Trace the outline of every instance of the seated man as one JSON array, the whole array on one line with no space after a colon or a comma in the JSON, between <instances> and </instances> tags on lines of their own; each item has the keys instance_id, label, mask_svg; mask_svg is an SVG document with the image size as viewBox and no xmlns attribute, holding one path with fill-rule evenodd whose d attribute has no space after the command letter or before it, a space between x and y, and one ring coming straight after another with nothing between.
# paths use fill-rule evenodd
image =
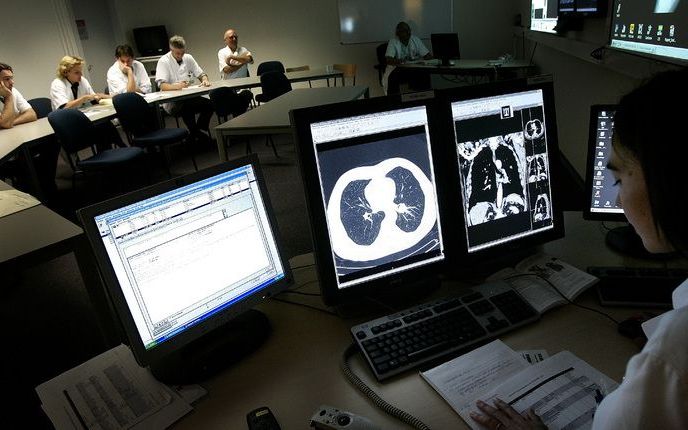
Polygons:
<instances>
[{"instance_id":1,"label":"seated man","mask_svg":"<svg viewBox=\"0 0 688 430\"><path fill-rule=\"evenodd\" d=\"M14 80L13 69L8 65L4 63L0 63L0 128L11 128L15 125L37 120L37 115L31 106L22 95L14 86Z\"/></svg>"},{"instance_id":2,"label":"seated man","mask_svg":"<svg viewBox=\"0 0 688 430\"><path fill-rule=\"evenodd\" d=\"M118 45L115 50L115 55L116 61L108 70L107 75L108 91L111 96L126 92L136 92L145 94L151 92L152 87L150 78L142 63L134 59L133 49L128 45Z\"/></svg>"},{"instance_id":3,"label":"seated man","mask_svg":"<svg viewBox=\"0 0 688 430\"><path fill-rule=\"evenodd\" d=\"M185 41L181 36L175 35L169 39L170 52L162 56L157 63L155 80L161 91L179 90L188 87L190 82L194 77L198 78L203 86L211 86L207 75L191 55L185 53ZM209 122L214 112L213 106L209 99L202 97L194 97L181 101L163 104L163 108L171 115L180 115L194 139L200 142L210 142ZM205 130L208 134L203 134L200 130ZM196 114L200 114L197 121Z\"/></svg>"},{"instance_id":4,"label":"seated man","mask_svg":"<svg viewBox=\"0 0 688 430\"><path fill-rule=\"evenodd\" d=\"M401 76L398 72L396 82L392 82L393 86L388 84L390 74L395 70L395 66L411 61L432 59L432 55L422 42L420 38L411 34L410 26L405 22L399 22L396 27L395 38L390 39L385 55L386 63L388 66L383 77L383 86L386 93L399 93L399 83L409 83L409 86L414 89L424 89L429 87L429 78L423 74L407 72Z\"/></svg>"},{"instance_id":5,"label":"seated man","mask_svg":"<svg viewBox=\"0 0 688 430\"><path fill-rule=\"evenodd\" d=\"M248 64L253 64L254 61L251 52L244 47L238 47L238 35L234 29L228 29L224 34L224 40L227 46L218 51L218 56L219 68L221 79L228 79L248 77ZM252 92L248 90L243 90L238 93L245 105L241 106L233 116L246 112L250 103L253 98Z\"/></svg>"}]
</instances>

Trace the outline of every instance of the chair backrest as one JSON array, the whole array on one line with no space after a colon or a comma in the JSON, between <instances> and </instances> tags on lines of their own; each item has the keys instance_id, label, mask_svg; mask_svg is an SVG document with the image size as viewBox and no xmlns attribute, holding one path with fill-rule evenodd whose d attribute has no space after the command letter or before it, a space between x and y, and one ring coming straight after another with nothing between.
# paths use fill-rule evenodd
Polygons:
<instances>
[{"instance_id":1,"label":"chair backrest","mask_svg":"<svg viewBox=\"0 0 688 430\"><path fill-rule=\"evenodd\" d=\"M214 108L214 109L219 121L226 122L229 115L238 116L241 110L245 110L244 107L245 102L233 89L226 87L219 87L209 91L209 96Z\"/></svg>"},{"instance_id":2,"label":"chair backrest","mask_svg":"<svg viewBox=\"0 0 688 430\"><path fill-rule=\"evenodd\" d=\"M93 149L97 142L98 137L95 131L95 127L85 114L77 109L60 109L50 113L47 118L62 146L68 154L74 154L83 149L88 148Z\"/></svg>"},{"instance_id":3,"label":"chair backrest","mask_svg":"<svg viewBox=\"0 0 688 430\"><path fill-rule=\"evenodd\" d=\"M283 65L280 61L268 61L259 64L257 70L257 75L260 76L265 73L275 71L284 73L285 69Z\"/></svg>"},{"instance_id":4,"label":"chair backrest","mask_svg":"<svg viewBox=\"0 0 688 430\"><path fill-rule=\"evenodd\" d=\"M343 75L343 83L346 78L353 78L353 85L355 85L356 79L357 64L334 64L332 69L336 70L341 71Z\"/></svg>"},{"instance_id":5,"label":"chair backrest","mask_svg":"<svg viewBox=\"0 0 688 430\"><path fill-rule=\"evenodd\" d=\"M157 129L157 121L154 114L154 110L150 108L148 104L143 97L136 93L129 92L119 94L113 97L113 105L116 111L119 120L126 133L134 137L136 137L151 131Z\"/></svg>"},{"instance_id":6,"label":"chair backrest","mask_svg":"<svg viewBox=\"0 0 688 430\"><path fill-rule=\"evenodd\" d=\"M376 51L377 60L379 65L385 65L386 63L385 55L388 45L388 41L377 46Z\"/></svg>"},{"instance_id":7,"label":"chair backrest","mask_svg":"<svg viewBox=\"0 0 688 430\"><path fill-rule=\"evenodd\" d=\"M288 68L287 67L285 71L287 72L306 71L310 70L310 69L309 65L305 65L301 66Z\"/></svg>"},{"instance_id":8,"label":"chair backrest","mask_svg":"<svg viewBox=\"0 0 688 430\"><path fill-rule=\"evenodd\" d=\"M260 76L262 92L267 100L271 100L292 90L291 84L286 76L281 72L266 72Z\"/></svg>"},{"instance_id":9,"label":"chair backrest","mask_svg":"<svg viewBox=\"0 0 688 430\"><path fill-rule=\"evenodd\" d=\"M36 113L38 118L42 118L47 117L50 112L52 112L52 107L50 98L44 97L39 97L41 98L36 98L28 100L28 102Z\"/></svg>"}]
</instances>

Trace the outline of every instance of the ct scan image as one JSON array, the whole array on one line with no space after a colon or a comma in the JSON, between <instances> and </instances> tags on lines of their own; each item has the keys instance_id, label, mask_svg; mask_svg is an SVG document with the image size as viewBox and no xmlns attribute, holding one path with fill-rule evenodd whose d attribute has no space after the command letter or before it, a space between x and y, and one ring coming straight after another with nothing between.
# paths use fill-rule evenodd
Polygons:
<instances>
[{"instance_id":1,"label":"ct scan image","mask_svg":"<svg viewBox=\"0 0 688 430\"><path fill-rule=\"evenodd\" d=\"M533 156L528 156L526 157L528 165L528 183L533 183L544 180L548 179L547 163L546 154L540 154Z\"/></svg>"},{"instance_id":2,"label":"ct scan image","mask_svg":"<svg viewBox=\"0 0 688 430\"><path fill-rule=\"evenodd\" d=\"M438 249L440 245L435 187L433 183L425 132L418 134L347 146L320 152L318 156L328 227L338 275L345 275L364 269L390 263Z\"/></svg>"}]
</instances>

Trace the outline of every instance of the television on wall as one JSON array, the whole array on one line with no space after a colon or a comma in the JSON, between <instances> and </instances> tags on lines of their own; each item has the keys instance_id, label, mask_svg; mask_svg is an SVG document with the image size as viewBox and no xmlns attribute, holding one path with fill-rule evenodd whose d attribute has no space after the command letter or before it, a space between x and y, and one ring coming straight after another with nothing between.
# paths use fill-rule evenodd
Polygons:
<instances>
[{"instance_id":1,"label":"television on wall","mask_svg":"<svg viewBox=\"0 0 688 430\"><path fill-rule=\"evenodd\" d=\"M168 51L168 35L164 25L159 25L155 26L134 28L133 33L136 45L140 56L151 56L162 55Z\"/></svg>"}]
</instances>

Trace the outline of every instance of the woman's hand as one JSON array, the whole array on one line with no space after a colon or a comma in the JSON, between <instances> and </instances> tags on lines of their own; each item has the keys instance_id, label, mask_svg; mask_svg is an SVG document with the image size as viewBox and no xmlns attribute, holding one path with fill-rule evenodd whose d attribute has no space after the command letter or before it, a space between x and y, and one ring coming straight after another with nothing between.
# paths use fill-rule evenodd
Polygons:
<instances>
[{"instance_id":1,"label":"woman's hand","mask_svg":"<svg viewBox=\"0 0 688 430\"><path fill-rule=\"evenodd\" d=\"M494 430L503 430L516 429L520 430L535 429L541 430L547 428L540 418L532 409L520 414L509 405L498 398L494 403L493 407L482 401L475 402L477 406L483 414L471 413L471 418L486 428Z\"/></svg>"}]
</instances>

